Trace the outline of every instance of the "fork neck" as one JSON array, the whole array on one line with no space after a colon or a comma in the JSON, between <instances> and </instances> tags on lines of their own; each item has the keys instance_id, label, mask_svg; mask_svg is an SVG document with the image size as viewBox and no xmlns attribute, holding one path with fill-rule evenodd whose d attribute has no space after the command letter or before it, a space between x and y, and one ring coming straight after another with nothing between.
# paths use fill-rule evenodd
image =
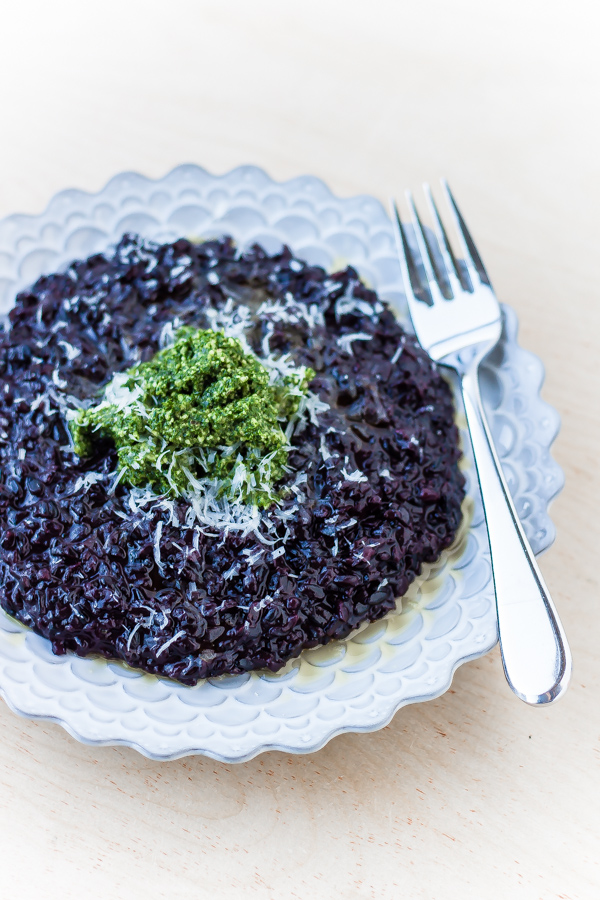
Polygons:
<instances>
[{"instance_id":1,"label":"fork neck","mask_svg":"<svg viewBox=\"0 0 600 900\"><path fill-rule=\"evenodd\" d=\"M497 341L497 337L492 338L486 334L482 339L465 347L455 346L460 342L464 343L464 336L458 339L445 341L430 349L429 353L438 364L452 368L462 377L476 370L482 361L495 345Z\"/></svg>"}]
</instances>

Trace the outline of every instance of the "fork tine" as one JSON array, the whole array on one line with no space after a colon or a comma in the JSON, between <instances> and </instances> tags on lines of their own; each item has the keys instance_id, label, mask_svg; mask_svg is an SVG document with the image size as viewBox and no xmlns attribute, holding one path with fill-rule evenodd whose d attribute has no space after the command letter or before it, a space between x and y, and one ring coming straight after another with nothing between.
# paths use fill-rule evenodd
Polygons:
<instances>
[{"instance_id":1,"label":"fork tine","mask_svg":"<svg viewBox=\"0 0 600 900\"><path fill-rule=\"evenodd\" d=\"M491 282L472 238L447 182L445 179L440 179L449 207L457 228L459 239L465 262L473 287L478 283L484 283L491 286Z\"/></svg>"},{"instance_id":2,"label":"fork tine","mask_svg":"<svg viewBox=\"0 0 600 900\"><path fill-rule=\"evenodd\" d=\"M402 277L409 307L418 302L416 294L422 291L419 278L414 260L409 246L396 202L391 198L390 203L392 210L393 216L392 216L398 251Z\"/></svg>"},{"instance_id":3,"label":"fork tine","mask_svg":"<svg viewBox=\"0 0 600 900\"><path fill-rule=\"evenodd\" d=\"M421 221L412 196L411 192L407 190L406 195L407 202L410 210L418 248L421 256L429 289L433 302L436 303L443 298L434 269L429 249Z\"/></svg>"},{"instance_id":4,"label":"fork tine","mask_svg":"<svg viewBox=\"0 0 600 900\"><path fill-rule=\"evenodd\" d=\"M443 224L429 184L425 183L423 188L434 225L434 229L445 268L447 277L452 293L455 298L460 294L462 288L458 274L458 270L454 254L451 247L446 231Z\"/></svg>"}]
</instances>

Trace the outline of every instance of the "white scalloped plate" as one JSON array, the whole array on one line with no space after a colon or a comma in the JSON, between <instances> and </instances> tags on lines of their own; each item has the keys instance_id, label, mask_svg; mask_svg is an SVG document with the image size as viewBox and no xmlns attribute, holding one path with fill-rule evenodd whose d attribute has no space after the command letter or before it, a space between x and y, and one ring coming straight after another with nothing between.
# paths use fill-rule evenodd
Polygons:
<instances>
[{"instance_id":1,"label":"white scalloped plate","mask_svg":"<svg viewBox=\"0 0 600 900\"><path fill-rule=\"evenodd\" d=\"M48 642L0 612L0 692L16 713L56 721L86 744L125 744L154 759L171 759L196 752L227 762L244 761L269 748L295 753L314 751L344 731L370 731L383 727L402 705L437 697L449 688L456 666L487 652L497 641L489 552L479 498L467 449L464 469L468 483L465 525L456 546L411 588L399 612L354 633L349 639L303 653L277 674L263 672L209 680L191 688L135 671L117 662L53 655ZM184 164L157 181L130 172L115 177L96 196L72 189L58 194L40 216L14 215L0 222L0 312L8 311L18 290L33 282L40 274L58 270L76 258L106 249L128 230L155 240L173 240L183 235L209 237L231 233L242 247L258 241L271 253L286 242L299 257L331 269L349 263L405 319L404 301L390 222L380 202L370 196L337 199L319 179L307 176L278 184L257 167L244 166L217 178L196 166ZM516 315L506 306L504 337L482 370L482 391L490 422L517 507L532 545L538 553L550 546L555 533L547 511L549 502L562 487L564 476L548 452L559 426L558 414L538 397L544 371L539 359L518 347Z\"/></svg>"}]
</instances>

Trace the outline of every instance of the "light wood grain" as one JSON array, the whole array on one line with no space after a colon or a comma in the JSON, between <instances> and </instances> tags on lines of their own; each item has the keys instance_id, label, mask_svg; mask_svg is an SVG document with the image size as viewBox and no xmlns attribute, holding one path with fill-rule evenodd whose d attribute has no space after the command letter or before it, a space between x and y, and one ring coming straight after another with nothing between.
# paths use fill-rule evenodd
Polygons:
<instances>
[{"instance_id":1,"label":"light wood grain","mask_svg":"<svg viewBox=\"0 0 600 900\"><path fill-rule=\"evenodd\" d=\"M566 489L553 507L559 540L541 562L571 640L576 669L570 693L554 709L530 710L508 693L496 652L457 671L452 689L439 700L402 710L379 734L338 737L319 753L297 758L268 753L245 765L227 766L196 758L165 764L150 763L132 751L82 747L57 726L24 721L0 704L0 873L3 897L78 898L90 894L120 898L381 898L561 898L591 900L600 895L598 574L598 340L599 76L597 4L580 0L381 2L197 0L106 0L101 4L40 1L3 6L0 63L0 214L40 210L55 191L71 185L95 191L114 173L129 168L157 177L181 161L195 161L218 173L240 163L255 162L280 179L307 172L321 176L339 193L397 194L406 186L447 174L470 221L500 296L518 309L522 344L542 356L548 368L544 395L564 416L554 453L568 475Z\"/></svg>"}]
</instances>

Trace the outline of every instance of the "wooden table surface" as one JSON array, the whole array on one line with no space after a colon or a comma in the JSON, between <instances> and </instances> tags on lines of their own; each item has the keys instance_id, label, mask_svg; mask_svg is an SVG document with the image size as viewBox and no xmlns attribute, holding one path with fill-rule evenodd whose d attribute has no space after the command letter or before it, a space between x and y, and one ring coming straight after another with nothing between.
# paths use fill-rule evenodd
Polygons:
<instances>
[{"instance_id":1,"label":"wooden table surface","mask_svg":"<svg viewBox=\"0 0 600 900\"><path fill-rule=\"evenodd\" d=\"M158 765L127 749L83 747L57 726L22 720L0 703L0 875L3 898L78 898L89 895L123 898L401 898L595 898L600 896L598 566L598 353L599 65L597 4L583 0L425 1L251 0L220 4L197 0L105 0L100 4L37 1L3 6L0 63L0 214L40 211L55 192L70 185L97 191L111 175L129 168L157 177L179 162L194 161L218 173L246 161L262 165L277 179L313 172L342 195L366 192L382 198L443 174L450 179L471 224L501 299L515 305L521 321L521 343L544 359L548 372L543 394L562 414L562 429L553 451L566 473L566 488L551 509L559 537L541 564L570 638L576 668L566 699L548 710L529 709L513 697L505 684L497 651L458 670L451 690L435 701L404 709L378 734L340 736L318 753L297 757L271 752L243 765L221 765L199 757Z\"/></svg>"}]
</instances>

